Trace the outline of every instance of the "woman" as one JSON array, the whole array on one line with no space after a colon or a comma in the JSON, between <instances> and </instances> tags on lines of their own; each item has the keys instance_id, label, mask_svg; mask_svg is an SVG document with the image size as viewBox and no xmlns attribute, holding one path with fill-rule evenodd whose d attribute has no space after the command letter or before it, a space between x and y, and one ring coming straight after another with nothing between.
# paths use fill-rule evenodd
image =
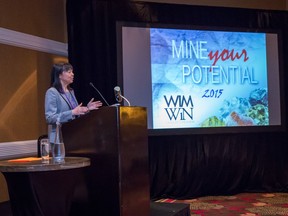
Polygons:
<instances>
[{"instance_id":1,"label":"woman","mask_svg":"<svg viewBox=\"0 0 288 216\"><path fill-rule=\"evenodd\" d=\"M71 83L73 83L74 76L73 69L72 65L68 63L61 63L59 64L54 64L51 73L51 87L46 91L45 100L45 113L46 121L49 125L49 132L48 136L51 143L54 143L55 137L56 123L58 119L61 123L69 121L92 110L97 109L102 106L102 101L94 101L94 98L91 99L87 105L88 106L83 106L81 102L79 105L75 96L74 91L70 86Z\"/></svg>"}]
</instances>

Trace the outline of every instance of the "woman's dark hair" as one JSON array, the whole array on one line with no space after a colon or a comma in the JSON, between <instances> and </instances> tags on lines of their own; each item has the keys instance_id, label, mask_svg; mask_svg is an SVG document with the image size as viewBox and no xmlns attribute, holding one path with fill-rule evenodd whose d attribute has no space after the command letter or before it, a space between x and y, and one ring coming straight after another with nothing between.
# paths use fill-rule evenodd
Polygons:
<instances>
[{"instance_id":1,"label":"woman's dark hair","mask_svg":"<svg viewBox=\"0 0 288 216\"><path fill-rule=\"evenodd\" d=\"M58 63L53 65L51 73L51 87L52 87L56 88L59 92L63 93L63 91L61 83L59 77L59 75L66 71L73 70L73 66L69 63ZM68 85L68 89L71 89L70 85L69 87Z\"/></svg>"}]
</instances>

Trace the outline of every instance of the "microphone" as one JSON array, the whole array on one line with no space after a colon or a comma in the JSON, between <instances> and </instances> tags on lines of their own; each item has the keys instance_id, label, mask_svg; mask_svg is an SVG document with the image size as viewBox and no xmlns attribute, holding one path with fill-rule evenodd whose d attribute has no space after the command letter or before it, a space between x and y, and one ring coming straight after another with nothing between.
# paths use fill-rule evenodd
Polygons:
<instances>
[{"instance_id":1,"label":"microphone","mask_svg":"<svg viewBox=\"0 0 288 216\"><path fill-rule=\"evenodd\" d=\"M114 92L116 99L116 101L120 103L121 101L122 103L121 90L119 86L115 86L117 87L114 87Z\"/></svg>"},{"instance_id":2,"label":"microphone","mask_svg":"<svg viewBox=\"0 0 288 216\"><path fill-rule=\"evenodd\" d=\"M121 94L121 90L119 86L115 86L114 89L114 91L117 103L118 102L122 102L122 99L124 99L128 104L130 107L130 103L127 98L126 98Z\"/></svg>"},{"instance_id":3,"label":"microphone","mask_svg":"<svg viewBox=\"0 0 288 216\"><path fill-rule=\"evenodd\" d=\"M92 82L89 83L91 87L97 91L97 92L101 97L108 107L109 106L110 106L103 96L98 89L94 86Z\"/></svg>"}]
</instances>

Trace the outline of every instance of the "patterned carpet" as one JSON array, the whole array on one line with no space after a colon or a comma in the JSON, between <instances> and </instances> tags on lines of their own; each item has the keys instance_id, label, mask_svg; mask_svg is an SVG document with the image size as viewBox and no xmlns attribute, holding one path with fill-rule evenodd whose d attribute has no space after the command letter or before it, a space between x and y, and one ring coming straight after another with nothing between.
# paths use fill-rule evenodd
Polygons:
<instances>
[{"instance_id":1,"label":"patterned carpet","mask_svg":"<svg viewBox=\"0 0 288 216\"><path fill-rule=\"evenodd\" d=\"M191 216L217 216L221 215L232 216L263 216L288 215L288 193L242 193L237 195L225 196L212 196L202 197L194 199L186 200L163 199L157 200L157 202L174 203L186 203L190 205Z\"/></svg>"}]
</instances>

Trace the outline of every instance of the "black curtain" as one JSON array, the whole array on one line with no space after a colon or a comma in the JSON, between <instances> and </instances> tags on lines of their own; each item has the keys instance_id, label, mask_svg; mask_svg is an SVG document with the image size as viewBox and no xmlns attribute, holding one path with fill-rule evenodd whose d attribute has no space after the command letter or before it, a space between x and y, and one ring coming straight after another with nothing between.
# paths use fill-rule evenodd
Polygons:
<instances>
[{"instance_id":1,"label":"black curtain","mask_svg":"<svg viewBox=\"0 0 288 216\"><path fill-rule=\"evenodd\" d=\"M288 191L288 154L287 131L266 133L216 134L209 134L178 136L149 136L149 149L151 189L151 199L163 197L178 198L190 198L208 195L223 195L249 191L266 192ZM76 77L74 88L78 97L82 102L86 102L92 97L100 98L95 91L89 86L89 82L94 83L110 104L115 102L113 89L117 81L116 21L134 21L138 22L184 24L203 26L234 27L260 29L272 29L281 31L283 40L282 54L286 57L288 53L288 16L286 11L275 11L217 7L194 6L170 4L166 4L139 2L103 0L67 0L67 17L69 52L69 59L75 68ZM282 81L284 85L286 102L288 93L286 88L287 76L284 74ZM281 65L285 73L288 68L288 60Z\"/></svg>"}]
</instances>

